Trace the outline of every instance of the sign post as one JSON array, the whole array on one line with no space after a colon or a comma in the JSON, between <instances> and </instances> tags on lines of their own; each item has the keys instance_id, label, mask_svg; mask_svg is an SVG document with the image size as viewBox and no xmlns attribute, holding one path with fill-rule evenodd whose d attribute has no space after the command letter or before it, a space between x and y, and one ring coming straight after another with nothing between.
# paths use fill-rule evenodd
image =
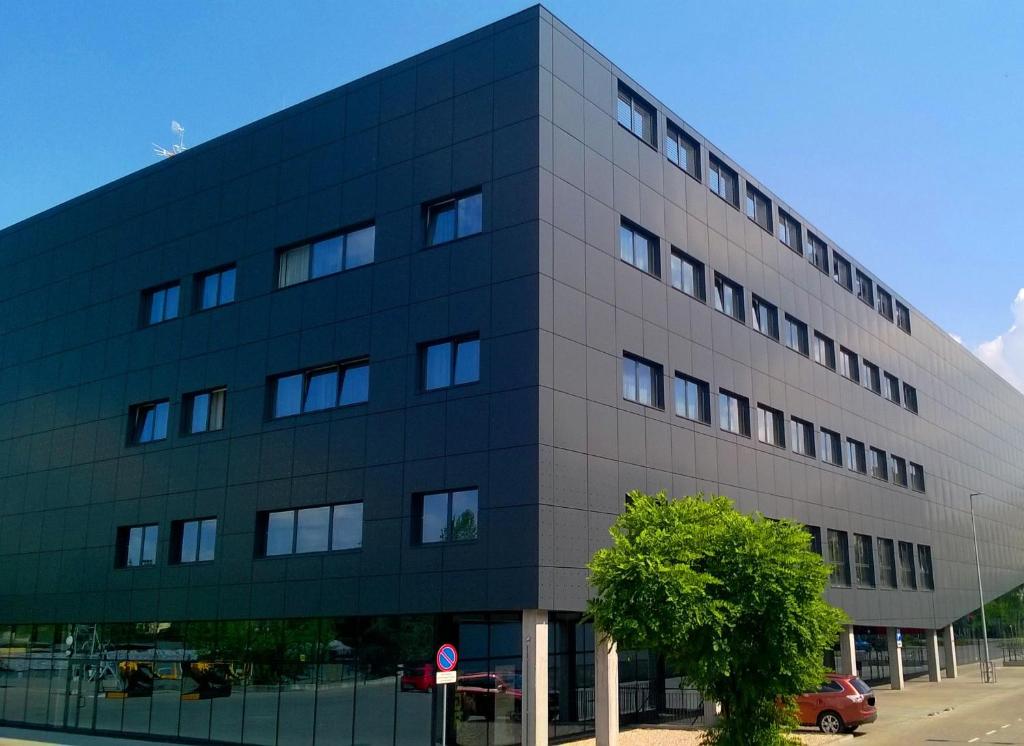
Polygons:
<instances>
[{"instance_id":1,"label":"sign post","mask_svg":"<svg viewBox=\"0 0 1024 746\"><path fill-rule=\"evenodd\" d=\"M901 629L896 629L896 644L898 649L901 649L903 646L903 640L902 633Z\"/></svg>"},{"instance_id":2,"label":"sign post","mask_svg":"<svg viewBox=\"0 0 1024 746\"><path fill-rule=\"evenodd\" d=\"M435 683L441 685L442 697L442 735L441 746L447 746L447 685L457 681L457 673L455 669L458 661L458 654L456 648L451 643L444 643L437 651L435 660L437 671L435 678Z\"/></svg>"}]
</instances>

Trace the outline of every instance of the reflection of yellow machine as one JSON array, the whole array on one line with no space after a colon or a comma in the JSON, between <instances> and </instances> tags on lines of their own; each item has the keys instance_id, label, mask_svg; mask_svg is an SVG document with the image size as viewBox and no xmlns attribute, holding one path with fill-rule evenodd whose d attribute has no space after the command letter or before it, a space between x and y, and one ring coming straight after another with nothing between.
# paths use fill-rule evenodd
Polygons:
<instances>
[{"instance_id":1,"label":"reflection of yellow machine","mask_svg":"<svg viewBox=\"0 0 1024 746\"><path fill-rule=\"evenodd\" d=\"M148 697L153 695L153 683L155 676L150 662L130 660L118 662L117 666L120 683L120 689L105 692L104 697L110 699L121 699L135 697Z\"/></svg>"},{"instance_id":2,"label":"reflection of yellow machine","mask_svg":"<svg viewBox=\"0 0 1024 746\"><path fill-rule=\"evenodd\" d=\"M237 678L230 663L210 661L182 662L182 673L196 682L196 686L191 692L183 693L180 698L185 701L195 701L230 696L232 688L232 680Z\"/></svg>"}]
</instances>

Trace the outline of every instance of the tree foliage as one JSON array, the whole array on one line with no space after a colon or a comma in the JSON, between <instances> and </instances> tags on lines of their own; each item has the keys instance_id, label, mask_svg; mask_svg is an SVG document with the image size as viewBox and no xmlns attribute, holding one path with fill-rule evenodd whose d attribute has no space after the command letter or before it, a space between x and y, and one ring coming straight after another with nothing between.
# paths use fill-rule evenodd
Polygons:
<instances>
[{"instance_id":1,"label":"tree foliage","mask_svg":"<svg viewBox=\"0 0 1024 746\"><path fill-rule=\"evenodd\" d=\"M598 593L589 606L596 628L626 648L648 648L663 654L704 696L722 702L722 717L705 742L730 746L787 744L794 695L817 688L822 680L824 651L832 648L845 615L825 601L822 595L830 573L828 567L810 547L810 536L800 524L738 513L727 497L668 499L663 492L654 496L632 491L628 507L611 528L612 546L598 551L590 562L591 581Z\"/></svg>"}]
</instances>

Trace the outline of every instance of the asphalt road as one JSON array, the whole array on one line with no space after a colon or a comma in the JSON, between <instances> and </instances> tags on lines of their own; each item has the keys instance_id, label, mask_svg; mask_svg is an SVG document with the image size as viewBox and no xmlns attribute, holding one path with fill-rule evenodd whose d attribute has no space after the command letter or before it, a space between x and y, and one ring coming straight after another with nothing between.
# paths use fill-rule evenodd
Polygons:
<instances>
[{"instance_id":1,"label":"asphalt road","mask_svg":"<svg viewBox=\"0 0 1024 746\"><path fill-rule=\"evenodd\" d=\"M996 668L998 683L982 684L977 663L962 666L959 678L934 684L919 678L908 683L906 690L899 692L880 687L876 689L879 717L875 724L864 726L856 735L856 746L907 746L914 744L1024 744L1024 668Z\"/></svg>"}]
</instances>

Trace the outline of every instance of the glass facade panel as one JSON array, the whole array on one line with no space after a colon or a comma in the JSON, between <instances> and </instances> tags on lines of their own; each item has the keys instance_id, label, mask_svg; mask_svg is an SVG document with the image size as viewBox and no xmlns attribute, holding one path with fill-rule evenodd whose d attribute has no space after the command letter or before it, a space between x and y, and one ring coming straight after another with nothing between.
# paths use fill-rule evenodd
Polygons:
<instances>
[{"instance_id":1,"label":"glass facade panel","mask_svg":"<svg viewBox=\"0 0 1024 746\"><path fill-rule=\"evenodd\" d=\"M303 379L302 373L277 378L276 385L274 411L274 417L281 417L298 414L301 410Z\"/></svg>"},{"instance_id":2,"label":"glass facade panel","mask_svg":"<svg viewBox=\"0 0 1024 746\"><path fill-rule=\"evenodd\" d=\"M424 389L431 390L451 386L452 348L451 341L438 344L430 345L426 349L424 368Z\"/></svg>"},{"instance_id":3,"label":"glass facade panel","mask_svg":"<svg viewBox=\"0 0 1024 746\"><path fill-rule=\"evenodd\" d=\"M434 206L429 209L428 220L428 245L435 245L453 240L456 236L456 204L454 200L443 204Z\"/></svg>"},{"instance_id":4,"label":"glass facade panel","mask_svg":"<svg viewBox=\"0 0 1024 746\"><path fill-rule=\"evenodd\" d=\"M346 239L344 265L346 270L372 263L374 258L375 236L375 225L355 231L347 235Z\"/></svg>"},{"instance_id":5,"label":"glass facade panel","mask_svg":"<svg viewBox=\"0 0 1024 746\"><path fill-rule=\"evenodd\" d=\"M308 508L297 511L296 528L296 542L295 549L296 553L328 551L329 542L330 522L331 507L327 506L313 508Z\"/></svg>"},{"instance_id":6,"label":"glass facade panel","mask_svg":"<svg viewBox=\"0 0 1024 746\"><path fill-rule=\"evenodd\" d=\"M311 278L317 278L340 272L343 266L343 258L344 236L336 236L314 243L312 249L312 267Z\"/></svg>"},{"instance_id":7,"label":"glass facade panel","mask_svg":"<svg viewBox=\"0 0 1024 746\"><path fill-rule=\"evenodd\" d=\"M364 364L344 368L343 373L343 379L339 405L346 405L366 402L368 398L369 376L369 366Z\"/></svg>"},{"instance_id":8,"label":"glass facade panel","mask_svg":"<svg viewBox=\"0 0 1024 746\"><path fill-rule=\"evenodd\" d=\"M454 385L474 382L479 380L480 360L480 343L478 339L460 341L456 348L456 354L453 381Z\"/></svg>"},{"instance_id":9,"label":"glass facade panel","mask_svg":"<svg viewBox=\"0 0 1024 746\"><path fill-rule=\"evenodd\" d=\"M338 391L338 369L329 370L310 374L303 407L303 411L308 412L336 407Z\"/></svg>"}]
</instances>

